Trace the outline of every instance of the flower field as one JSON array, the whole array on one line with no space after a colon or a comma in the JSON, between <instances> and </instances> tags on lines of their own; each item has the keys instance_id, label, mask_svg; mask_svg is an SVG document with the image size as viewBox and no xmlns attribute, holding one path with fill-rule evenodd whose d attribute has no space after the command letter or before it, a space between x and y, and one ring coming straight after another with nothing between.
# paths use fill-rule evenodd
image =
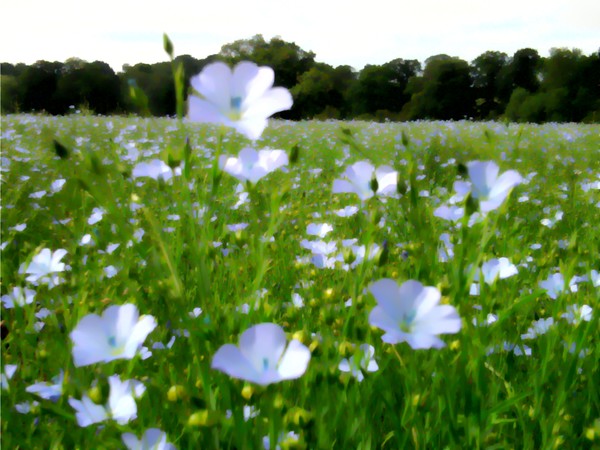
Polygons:
<instances>
[{"instance_id":1,"label":"flower field","mask_svg":"<svg viewBox=\"0 0 600 450\"><path fill-rule=\"evenodd\" d=\"M290 106L281 90L244 123L244 96L231 91L214 109L189 112L201 121L124 117L14 115L2 117L2 392L2 448L47 449L180 448L290 449L599 448L600 437L600 126L572 124L514 125L492 122L424 122L400 123L267 121L264 117ZM196 90L209 100L214 93L198 78Z\"/></svg>"}]
</instances>

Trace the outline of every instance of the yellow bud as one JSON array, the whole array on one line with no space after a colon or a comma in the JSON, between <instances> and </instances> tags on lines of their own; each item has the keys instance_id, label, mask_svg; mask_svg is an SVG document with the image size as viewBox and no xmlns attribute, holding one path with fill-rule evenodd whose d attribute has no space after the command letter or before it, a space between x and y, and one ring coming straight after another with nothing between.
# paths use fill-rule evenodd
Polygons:
<instances>
[{"instance_id":1,"label":"yellow bud","mask_svg":"<svg viewBox=\"0 0 600 450\"><path fill-rule=\"evenodd\" d=\"M95 386L88 390L88 395L91 400L95 403L97 404L101 404L102 402L102 393L100 388L101 387Z\"/></svg>"},{"instance_id":2,"label":"yellow bud","mask_svg":"<svg viewBox=\"0 0 600 450\"><path fill-rule=\"evenodd\" d=\"M192 414L188 419L188 425L193 426L199 426L208 427L216 424L220 421L220 416L218 412L214 411L205 410L201 410Z\"/></svg>"},{"instance_id":3,"label":"yellow bud","mask_svg":"<svg viewBox=\"0 0 600 450\"><path fill-rule=\"evenodd\" d=\"M334 294L334 290L331 288L329 288L324 291L324 298L329 299L331 299L332 298Z\"/></svg>"},{"instance_id":4,"label":"yellow bud","mask_svg":"<svg viewBox=\"0 0 600 450\"><path fill-rule=\"evenodd\" d=\"M455 351L459 350L460 346L460 342L459 340L455 340L451 342L449 348L450 346L450 349Z\"/></svg>"},{"instance_id":5,"label":"yellow bud","mask_svg":"<svg viewBox=\"0 0 600 450\"><path fill-rule=\"evenodd\" d=\"M306 332L304 330L300 330L293 333L292 338L293 339L297 340L304 344L308 341L308 337Z\"/></svg>"},{"instance_id":6,"label":"yellow bud","mask_svg":"<svg viewBox=\"0 0 600 450\"><path fill-rule=\"evenodd\" d=\"M354 347L352 343L346 341L339 344L338 349L339 354L343 357L347 357L353 354L354 350Z\"/></svg>"},{"instance_id":7,"label":"yellow bud","mask_svg":"<svg viewBox=\"0 0 600 450\"><path fill-rule=\"evenodd\" d=\"M320 345L319 341L315 340L314 341L313 340L309 346L309 349L311 353L315 352L319 346Z\"/></svg>"},{"instance_id":8,"label":"yellow bud","mask_svg":"<svg viewBox=\"0 0 600 450\"><path fill-rule=\"evenodd\" d=\"M594 428L587 428L585 431L585 436L588 440L593 441L595 438L595 432Z\"/></svg>"},{"instance_id":9,"label":"yellow bud","mask_svg":"<svg viewBox=\"0 0 600 450\"><path fill-rule=\"evenodd\" d=\"M282 395L281 394L277 394L274 399L273 404L274 408L279 409L281 409L284 405L284 399Z\"/></svg>"},{"instance_id":10,"label":"yellow bud","mask_svg":"<svg viewBox=\"0 0 600 450\"><path fill-rule=\"evenodd\" d=\"M419 403L421 398L420 394L414 394L412 398L412 405L413 407L417 407Z\"/></svg>"},{"instance_id":11,"label":"yellow bud","mask_svg":"<svg viewBox=\"0 0 600 450\"><path fill-rule=\"evenodd\" d=\"M249 400L250 400L253 395L255 391L255 390L252 386L248 385L245 385L242 390L241 393L244 399Z\"/></svg>"},{"instance_id":12,"label":"yellow bud","mask_svg":"<svg viewBox=\"0 0 600 450\"><path fill-rule=\"evenodd\" d=\"M131 200L134 202L136 202L140 201L140 197L136 194L134 192L131 196Z\"/></svg>"},{"instance_id":13,"label":"yellow bud","mask_svg":"<svg viewBox=\"0 0 600 450\"><path fill-rule=\"evenodd\" d=\"M187 395L185 388L181 385L174 385L169 388L167 395L167 397L170 402L175 402L179 400L184 399Z\"/></svg>"},{"instance_id":14,"label":"yellow bud","mask_svg":"<svg viewBox=\"0 0 600 450\"><path fill-rule=\"evenodd\" d=\"M557 436L554 442L554 448L561 448L563 443L564 443L564 438L561 436Z\"/></svg>"}]
</instances>

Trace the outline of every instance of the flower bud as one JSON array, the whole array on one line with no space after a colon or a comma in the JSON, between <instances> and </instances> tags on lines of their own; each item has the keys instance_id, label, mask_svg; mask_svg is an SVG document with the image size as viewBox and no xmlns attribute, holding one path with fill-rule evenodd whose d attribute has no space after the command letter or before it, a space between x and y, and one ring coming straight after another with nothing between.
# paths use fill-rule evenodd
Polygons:
<instances>
[{"instance_id":1,"label":"flower bud","mask_svg":"<svg viewBox=\"0 0 600 450\"><path fill-rule=\"evenodd\" d=\"M219 423L221 418L219 413L217 411L201 410L192 414L188 419L188 425L192 426L196 426L209 427Z\"/></svg>"},{"instance_id":2,"label":"flower bud","mask_svg":"<svg viewBox=\"0 0 600 450\"><path fill-rule=\"evenodd\" d=\"M345 357L343 358L353 355L354 351L354 347L352 343L346 341L339 344L338 349L340 356Z\"/></svg>"},{"instance_id":3,"label":"flower bud","mask_svg":"<svg viewBox=\"0 0 600 450\"><path fill-rule=\"evenodd\" d=\"M373 193L377 193L379 185L376 177L374 173L373 176L370 182L370 187L373 192Z\"/></svg>"},{"instance_id":4,"label":"flower bud","mask_svg":"<svg viewBox=\"0 0 600 450\"><path fill-rule=\"evenodd\" d=\"M174 385L169 388L167 395L168 401L173 402L184 399L188 396L187 395L185 388L181 385Z\"/></svg>"},{"instance_id":5,"label":"flower bud","mask_svg":"<svg viewBox=\"0 0 600 450\"><path fill-rule=\"evenodd\" d=\"M290 165L293 165L297 163L299 159L300 152L300 148L298 144L297 144L292 147L292 148L290 152L289 161Z\"/></svg>"},{"instance_id":6,"label":"flower bud","mask_svg":"<svg viewBox=\"0 0 600 450\"><path fill-rule=\"evenodd\" d=\"M245 385L242 390L241 393L242 397L247 400L250 400L253 395L255 391L255 390L252 386L248 385Z\"/></svg>"},{"instance_id":7,"label":"flower bud","mask_svg":"<svg viewBox=\"0 0 600 450\"><path fill-rule=\"evenodd\" d=\"M165 52L169 55L170 58L173 58L173 54L174 50L172 42L166 33L164 33L163 36L163 44Z\"/></svg>"},{"instance_id":8,"label":"flower bud","mask_svg":"<svg viewBox=\"0 0 600 450\"><path fill-rule=\"evenodd\" d=\"M87 393L89 398L96 404L102 404L103 402L103 397L101 388L97 385L89 389Z\"/></svg>"}]
</instances>

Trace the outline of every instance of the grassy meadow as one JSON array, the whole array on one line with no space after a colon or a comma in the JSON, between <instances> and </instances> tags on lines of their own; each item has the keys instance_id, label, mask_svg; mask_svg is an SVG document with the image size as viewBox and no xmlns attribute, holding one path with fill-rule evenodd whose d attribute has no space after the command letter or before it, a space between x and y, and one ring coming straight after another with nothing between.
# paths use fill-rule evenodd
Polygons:
<instances>
[{"instance_id":1,"label":"grassy meadow","mask_svg":"<svg viewBox=\"0 0 600 450\"><path fill-rule=\"evenodd\" d=\"M228 129L165 119L74 116L9 115L2 118L1 294L2 299L2 447L8 449L124 449L122 435L158 427L178 449L376 449L600 449L600 133L599 125L556 124L536 125L460 122L371 123L363 122L272 122L253 148L284 149L291 163L248 186L218 168L218 155L236 155L252 142ZM406 343L385 344L381 329L370 325L369 315L377 303L369 287L385 277L401 283L411 279L440 290L442 303L455 307L463 324L457 333L440 335L444 348L414 349ZM303 376L261 387L210 368L213 356L223 344L237 344L241 334L251 326L268 322L281 326L290 340L297 339L310 349L311 358ZM85 316L124 304L135 304L141 315L152 315L157 323L134 358L75 367L71 333ZM494 161L502 171L515 170L524 178L499 208L470 221L478 202L454 197L454 182L468 179L466 168L471 161ZM136 401L137 413L125 424L111 418L81 427L70 400L88 396L98 406L109 400L109 376L140 381L146 390ZM332 194L332 184L357 160L398 170L397 195L360 200L355 194ZM66 251L56 283L29 283L25 269L43 249ZM483 263L505 257L513 267L511 277L476 283ZM158 158L174 168L167 180L133 176L136 164ZM377 368L340 371L341 360L361 357L362 344L372 344ZM26 390L36 383L49 382L63 372L64 378L49 399ZM453 201L466 217L447 221L434 212ZM10 297L15 287L33 290L35 298L18 306ZM320 240L331 251L319 259L301 242ZM310 224L330 224L321 236L306 233Z\"/></svg>"}]
</instances>

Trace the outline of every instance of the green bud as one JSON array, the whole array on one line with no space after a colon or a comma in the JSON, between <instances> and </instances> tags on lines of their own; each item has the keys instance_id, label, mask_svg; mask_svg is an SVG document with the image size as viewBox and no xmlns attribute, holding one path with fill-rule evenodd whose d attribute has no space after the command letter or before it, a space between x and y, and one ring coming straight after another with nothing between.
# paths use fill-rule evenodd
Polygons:
<instances>
[{"instance_id":1,"label":"green bud","mask_svg":"<svg viewBox=\"0 0 600 450\"><path fill-rule=\"evenodd\" d=\"M402 196L404 196L408 190L408 188L405 182L400 180L400 175L398 175L397 186L397 192Z\"/></svg>"},{"instance_id":2,"label":"green bud","mask_svg":"<svg viewBox=\"0 0 600 450\"><path fill-rule=\"evenodd\" d=\"M356 256L353 251L349 248L344 248L342 252L344 258L344 262L349 265L353 263L356 259Z\"/></svg>"},{"instance_id":3,"label":"green bud","mask_svg":"<svg viewBox=\"0 0 600 450\"><path fill-rule=\"evenodd\" d=\"M407 135L404 130L401 132L401 136L402 144L405 146L403 147L407 147L410 145L410 141Z\"/></svg>"},{"instance_id":4,"label":"green bud","mask_svg":"<svg viewBox=\"0 0 600 450\"><path fill-rule=\"evenodd\" d=\"M170 151L167 157L167 165L173 170L180 166L181 162L181 160L178 156L173 154Z\"/></svg>"},{"instance_id":5,"label":"green bud","mask_svg":"<svg viewBox=\"0 0 600 450\"><path fill-rule=\"evenodd\" d=\"M479 203L477 199L473 198L471 194L469 193L465 201L465 212L467 217L471 215L479 210Z\"/></svg>"},{"instance_id":6,"label":"green bud","mask_svg":"<svg viewBox=\"0 0 600 450\"><path fill-rule=\"evenodd\" d=\"M169 55L172 60L173 57L173 52L174 50L173 45L170 39L166 33L164 33L163 36L163 44L165 52Z\"/></svg>"},{"instance_id":7,"label":"green bud","mask_svg":"<svg viewBox=\"0 0 600 450\"><path fill-rule=\"evenodd\" d=\"M66 147L56 140L54 138L53 143L53 147L55 152L58 157L64 160L69 158L70 154L70 150Z\"/></svg>"},{"instance_id":8,"label":"green bud","mask_svg":"<svg viewBox=\"0 0 600 450\"><path fill-rule=\"evenodd\" d=\"M381 267L388 263L389 257L389 248L387 240L386 239L383 243L382 247L376 259L376 262L379 267Z\"/></svg>"},{"instance_id":9,"label":"green bud","mask_svg":"<svg viewBox=\"0 0 600 450\"><path fill-rule=\"evenodd\" d=\"M374 194L375 193L376 195L379 186L377 178L374 175L370 183L370 187Z\"/></svg>"},{"instance_id":10,"label":"green bud","mask_svg":"<svg viewBox=\"0 0 600 450\"><path fill-rule=\"evenodd\" d=\"M295 144L291 149L289 159L290 164L293 165L297 163L299 159L300 152L300 148L298 144Z\"/></svg>"}]
</instances>

